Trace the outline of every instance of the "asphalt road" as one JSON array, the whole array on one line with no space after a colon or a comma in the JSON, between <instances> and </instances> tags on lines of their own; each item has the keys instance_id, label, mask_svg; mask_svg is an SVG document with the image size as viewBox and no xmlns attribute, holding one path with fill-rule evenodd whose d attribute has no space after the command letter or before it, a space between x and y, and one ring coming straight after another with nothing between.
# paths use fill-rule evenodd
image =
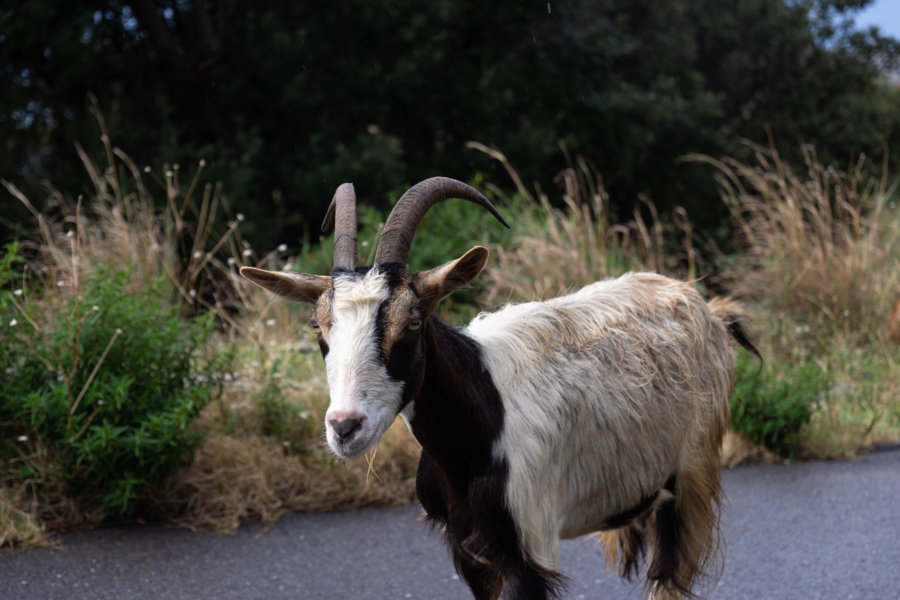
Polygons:
<instances>
[{"instance_id":1,"label":"asphalt road","mask_svg":"<svg viewBox=\"0 0 900 600\"><path fill-rule=\"evenodd\" d=\"M417 506L346 513L286 516L265 534L259 525L244 526L234 535L196 534L159 525L108 528L67 534L62 541L64 549L0 554L0 599L30 599L302 599L470 599L467 589L457 578L440 538L417 523ZM724 528L727 546L725 571L709 597L719 599L900 599L900 449L874 453L851 462L815 462L798 465L741 467L724 473L724 487L731 501ZM638 599L644 596L638 585L625 583L604 570L601 552L589 538L563 542L560 569L571 579L566 598Z\"/></svg>"}]
</instances>

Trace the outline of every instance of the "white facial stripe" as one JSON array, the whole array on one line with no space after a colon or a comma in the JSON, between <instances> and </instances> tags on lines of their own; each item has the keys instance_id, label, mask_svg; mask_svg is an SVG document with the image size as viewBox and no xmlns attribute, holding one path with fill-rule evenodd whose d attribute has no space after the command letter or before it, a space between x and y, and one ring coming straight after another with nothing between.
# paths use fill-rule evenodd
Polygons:
<instances>
[{"instance_id":1,"label":"white facial stripe","mask_svg":"<svg viewBox=\"0 0 900 600\"><path fill-rule=\"evenodd\" d=\"M385 277L374 269L363 277L344 276L335 278L331 328L328 340L329 351L325 359L331 399L328 412L354 412L364 415L363 429L359 435L360 443L370 447L394 420L404 384L391 379L380 361L380 348L375 338L376 321L380 304L389 296L390 291Z\"/></svg>"}]
</instances>

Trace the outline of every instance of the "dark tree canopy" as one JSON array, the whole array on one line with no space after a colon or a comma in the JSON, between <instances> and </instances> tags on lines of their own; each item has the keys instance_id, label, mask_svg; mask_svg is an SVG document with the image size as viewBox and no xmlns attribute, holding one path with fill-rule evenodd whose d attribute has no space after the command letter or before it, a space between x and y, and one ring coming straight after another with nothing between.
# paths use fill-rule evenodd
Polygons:
<instances>
[{"instance_id":1,"label":"dark tree canopy","mask_svg":"<svg viewBox=\"0 0 900 600\"><path fill-rule=\"evenodd\" d=\"M563 164L559 143L589 158L603 175L614 199L629 204L643 192L663 208L682 203L697 221L716 219L712 174L707 168L677 161L690 152L739 153L741 137L765 142L768 130L781 148L789 151L804 143L816 144L820 158L843 165L863 151L872 156L891 148L895 163L900 155L900 98L880 73L897 67L900 45L875 31L854 29L851 15L870 0L694 0L446 1L240 2L233 0L31 0L0 9L0 176L35 191L43 178L73 196L83 190L84 179L73 143L99 148L97 127L87 107L89 93L98 97L115 142L140 164L208 162L212 177L223 180L230 200L274 239L294 241L320 219L336 185L352 180L363 201L385 203L387 194L436 173L466 179L481 171L498 184L507 185L506 175L490 159L464 146L469 139L498 146L529 179L548 180ZM14 235L14 200L3 194L0 239Z\"/></svg>"}]
</instances>

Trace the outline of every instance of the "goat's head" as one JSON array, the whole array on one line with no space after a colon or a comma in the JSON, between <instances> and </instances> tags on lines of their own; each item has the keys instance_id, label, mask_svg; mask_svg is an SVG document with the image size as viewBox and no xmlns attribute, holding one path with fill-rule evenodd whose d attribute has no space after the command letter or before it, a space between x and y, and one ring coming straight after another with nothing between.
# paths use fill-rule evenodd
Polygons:
<instances>
[{"instance_id":1,"label":"goat's head","mask_svg":"<svg viewBox=\"0 0 900 600\"><path fill-rule=\"evenodd\" d=\"M353 459L369 450L419 391L424 375L424 339L426 321L441 300L473 279L485 265L488 255L487 248L476 246L459 258L427 271L408 273L406 265L415 230L429 208L439 201L450 198L462 198L481 205L507 227L507 223L486 198L471 187L452 179L435 177L413 186L398 200L382 231L372 267L358 267L356 202L353 186L345 183L338 188L326 215L323 231L335 224L334 265L331 276L276 272L247 267L241 268L241 274L262 287L280 296L315 305L311 320L325 361L331 400L326 415L327 440L335 455Z\"/></svg>"}]
</instances>

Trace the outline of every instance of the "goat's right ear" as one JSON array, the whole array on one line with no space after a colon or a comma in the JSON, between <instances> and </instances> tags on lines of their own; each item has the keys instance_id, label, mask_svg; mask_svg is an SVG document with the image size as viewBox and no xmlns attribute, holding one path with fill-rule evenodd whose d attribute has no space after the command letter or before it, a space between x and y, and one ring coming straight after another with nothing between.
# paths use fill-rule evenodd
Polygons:
<instances>
[{"instance_id":1,"label":"goat's right ear","mask_svg":"<svg viewBox=\"0 0 900 600\"><path fill-rule=\"evenodd\" d=\"M239 270L241 275L263 288L277 295L294 301L310 303L315 303L318 299L328 288L331 281L331 277L288 272L278 272L249 267L243 267Z\"/></svg>"},{"instance_id":2,"label":"goat's right ear","mask_svg":"<svg viewBox=\"0 0 900 600\"><path fill-rule=\"evenodd\" d=\"M486 247L476 246L460 258L449 262L428 271L418 273L415 286L419 295L422 308L426 315L432 313L443 298L466 285L479 274L486 264L489 253Z\"/></svg>"}]
</instances>

